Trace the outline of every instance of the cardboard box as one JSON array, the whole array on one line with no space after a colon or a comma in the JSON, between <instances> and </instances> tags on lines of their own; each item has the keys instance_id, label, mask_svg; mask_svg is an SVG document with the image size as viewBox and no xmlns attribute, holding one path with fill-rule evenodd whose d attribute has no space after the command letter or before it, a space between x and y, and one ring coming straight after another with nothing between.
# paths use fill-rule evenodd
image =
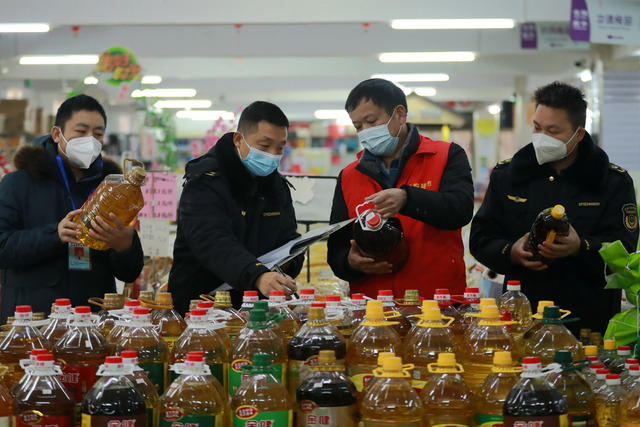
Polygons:
<instances>
[{"instance_id":1,"label":"cardboard box","mask_svg":"<svg viewBox=\"0 0 640 427\"><path fill-rule=\"evenodd\" d=\"M5 117L3 128L0 131L12 134L24 132L25 113L28 102L27 100L10 100L4 99L0 101L0 114L4 115Z\"/></svg>"}]
</instances>

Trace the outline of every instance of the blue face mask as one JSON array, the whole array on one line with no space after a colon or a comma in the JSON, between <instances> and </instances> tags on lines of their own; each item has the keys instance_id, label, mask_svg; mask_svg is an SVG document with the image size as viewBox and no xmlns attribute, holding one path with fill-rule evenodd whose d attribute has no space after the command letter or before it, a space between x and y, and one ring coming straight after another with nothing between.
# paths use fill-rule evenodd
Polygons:
<instances>
[{"instance_id":1,"label":"blue face mask","mask_svg":"<svg viewBox=\"0 0 640 427\"><path fill-rule=\"evenodd\" d=\"M373 154L380 157L388 156L393 153L397 146L399 141L399 134L402 128L401 126L398 133L395 137L390 134L388 126L393 117L395 110L387 123L365 129L358 132L358 138L363 147Z\"/></svg>"},{"instance_id":2,"label":"blue face mask","mask_svg":"<svg viewBox=\"0 0 640 427\"><path fill-rule=\"evenodd\" d=\"M246 158L243 158L238 149L238 152L240 159L249 172L256 176L264 177L271 174L273 172L278 168L282 155L274 155L260 150L250 146L246 141L243 134L241 134L243 142L249 147L249 152Z\"/></svg>"}]
</instances>

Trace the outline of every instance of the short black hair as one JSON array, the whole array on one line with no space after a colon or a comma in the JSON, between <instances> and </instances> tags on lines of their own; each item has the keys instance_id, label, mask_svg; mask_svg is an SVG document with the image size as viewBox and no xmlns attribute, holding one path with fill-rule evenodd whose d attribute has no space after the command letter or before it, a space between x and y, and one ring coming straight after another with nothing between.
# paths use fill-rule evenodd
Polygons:
<instances>
[{"instance_id":1,"label":"short black hair","mask_svg":"<svg viewBox=\"0 0 640 427\"><path fill-rule=\"evenodd\" d=\"M72 116L75 112L83 110L97 112L103 117L106 128L107 120L105 110L96 99L87 95L81 94L69 98L64 101L58 109L54 124L63 130L66 123Z\"/></svg>"},{"instance_id":2,"label":"short black hair","mask_svg":"<svg viewBox=\"0 0 640 427\"><path fill-rule=\"evenodd\" d=\"M275 126L289 128L289 122L283 111L277 105L263 101L256 101L247 106L242 112L238 124L238 130L244 134L247 134L255 131L260 121L265 121Z\"/></svg>"},{"instance_id":3,"label":"short black hair","mask_svg":"<svg viewBox=\"0 0 640 427\"><path fill-rule=\"evenodd\" d=\"M352 89L347 98L345 105L345 110L350 113L363 101L371 100L377 106L384 109L390 116L398 105L403 105L407 110L407 104L406 97L403 91L392 82L384 79L376 78L361 81L356 87Z\"/></svg>"},{"instance_id":4,"label":"short black hair","mask_svg":"<svg viewBox=\"0 0 640 427\"><path fill-rule=\"evenodd\" d=\"M584 127L586 122L586 117L587 103L581 90L565 83L556 81L552 83L537 89L534 96L536 107L539 105L565 110L573 127L576 129L579 127Z\"/></svg>"}]
</instances>

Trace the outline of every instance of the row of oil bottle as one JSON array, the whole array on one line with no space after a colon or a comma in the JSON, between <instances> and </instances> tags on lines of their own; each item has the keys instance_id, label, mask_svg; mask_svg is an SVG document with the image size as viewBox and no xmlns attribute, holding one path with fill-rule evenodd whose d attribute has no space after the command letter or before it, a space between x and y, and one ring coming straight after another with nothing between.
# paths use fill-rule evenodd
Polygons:
<instances>
[{"instance_id":1,"label":"row of oil bottle","mask_svg":"<svg viewBox=\"0 0 640 427\"><path fill-rule=\"evenodd\" d=\"M87 307L77 307L73 320L69 320L70 305L67 299L57 301L50 319L40 332L34 327L29 306L19 306L10 329L0 343L0 363L9 367L5 383L11 387L22 377L20 359L25 359L33 348L51 349L60 366L62 383L69 389L78 409L95 382L98 367L107 355L135 349L142 369L161 394L179 372L168 370L166 366L184 364L189 351L202 351L209 370L230 397L237 392L256 354L266 353L276 379L283 384L288 384L290 398L295 399L298 385L311 375L317 362L320 350L333 350L337 365L346 366L347 374L358 392L362 392L367 381L373 377L380 353L393 352L412 363L412 387L422 390L430 377L429 366L436 362L439 353L457 353L465 370L463 377L473 391L477 390L493 368L493 354L498 351L538 355L544 364L552 363L556 350L569 349L574 360L582 360L582 347L564 326L559 309L547 301L543 314L532 317L529 304L516 283L510 283L507 292L498 302L500 310L493 299L478 300L477 290L468 289L457 310L447 290L437 290L434 300L423 301L421 309L417 291L408 291L397 307L391 291L381 291L377 301L366 301L363 295L353 295L350 300L341 301L339 297L327 297L325 302L315 302L311 292L303 291L298 305L291 311L282 293L273 293L268 301L257 301L257 293L247 292L240 313L231 309L228 293L217 293L215 302L196 300L186 323L172 308L170 294L160 293L156 301L141 298L142 303L153 308L153 315L136 300L128 300L122 310L118 296L107 294L102 302L104 309L93 323ZM243 409L235 425L261 425ZM306 324L298 331L299 321L306 319ZM344 335L351 338L348 347ZM332 425L325 423L305 425Z\"/></svg>"}]
</instances>

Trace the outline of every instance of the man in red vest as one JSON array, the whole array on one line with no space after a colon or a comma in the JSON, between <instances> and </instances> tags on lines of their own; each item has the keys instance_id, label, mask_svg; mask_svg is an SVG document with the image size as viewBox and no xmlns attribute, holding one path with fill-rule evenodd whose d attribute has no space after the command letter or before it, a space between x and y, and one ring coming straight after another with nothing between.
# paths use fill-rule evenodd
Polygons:
<instances>
[{"instance_id":1,"label":"man in red vest","mask_svg":"<svg viewBox=\"0 0 640 427\"><path fill-rule=\"evenodd\" d=\"M462 294L465 284L464 252L460 229L471 220L473 212L473 186L470 166L465 152L458 144L432 140L419 134L417 126L407 123L407 102L403 91L391 82L381 79L369 79L358 84L348 96L345 107L358 133L358 138L364 150L358 154L358 159L346 167L339 175L334 195L331 217L331 224L356 217L355 207L369 200L383 218L398 217L401 223L410 249L408 263L394 274L390 262L377 262L369 255L361 250L353 239L352 227L346 227L331 236L328 243L328 262L337 276L350 282L352 292L362 292L372 297L381 289L392 289L397 297L402 297L406 289L418 289L424 298L433 298L435 288L449 288L453 294Z\"/></svg>"}]
</instances>

